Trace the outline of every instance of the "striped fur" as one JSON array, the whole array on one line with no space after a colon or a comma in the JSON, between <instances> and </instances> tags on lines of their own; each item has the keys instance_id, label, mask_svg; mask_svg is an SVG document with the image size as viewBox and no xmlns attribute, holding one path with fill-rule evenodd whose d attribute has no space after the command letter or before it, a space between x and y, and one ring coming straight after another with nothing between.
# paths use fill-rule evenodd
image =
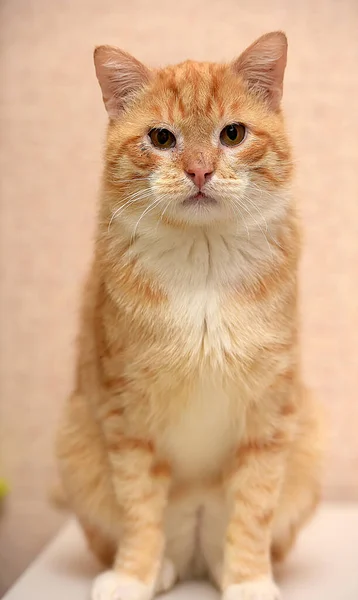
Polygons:
<instances>
[{"instance_id":1,"label":"striped fur","mask_svg":"<svg viewBox=\"0 0 358 600\"><path fill-rule=\"evenodd\" d=\"M297 269L300 251L300 238L295 203L291 195L292 159L279 103L286 57L286 39L282 33L265 35L231 65L187 62L160 70L150 70L119 50L103 47L96 50L96 69L110 117L94 259L84 295L75 390L68 402L58 438L59 463L68 498L85 531L92 550L112 568L94 582L93 600L148 600L180 578L208 575L222 590L224 600L275 600L279 593L272 580L272 557L282 559L293 543L299 529L318 501L321 448L320 420L317 408L301 381L297 305ZM185 174L194 160L214 172L204 189L215 202L205 206L189 205L184 201L194 192L194 183ZM234 121L247 125L247 137L239 147L225 148L218 142L221 129ZM152 147L147 134L152 127L167 127L176 135L177 146L165 152Z\"/></svg>"}]
</instances>

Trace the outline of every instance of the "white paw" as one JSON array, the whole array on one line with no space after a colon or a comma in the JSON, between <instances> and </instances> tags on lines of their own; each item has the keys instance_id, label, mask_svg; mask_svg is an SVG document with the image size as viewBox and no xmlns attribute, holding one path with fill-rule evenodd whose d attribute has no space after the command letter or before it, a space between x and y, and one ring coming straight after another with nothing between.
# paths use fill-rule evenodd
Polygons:
<instances>
[{"instance_id":1,"label":"white paw","mask_svg":"<svg viewBox=\"0 0 358 600\"><path fill-rule=\"evenodd\" d=\"M280 600L281 596L277 587L271 579L264 579L266 580L255 581L232 585L227 588L223 595L222 600Z\"/></svg>"},{"instance_id":2,"label":"white paw","mask_svg":"<svg viewBox=\"0 0 358 600\"><path fill-rule=\"evenodd\" d=\"M169 591L174 585L176 581L177 577L176 571L173 563L169 558L164 558L160 572L158 578L155 589L155 593L158 594Z\"/></svg>"},{"instance_id":3,"label":"white paw","mask_svg":"<svg viewBox=\"0 0 358 600\"><path fill-rule=\"evenodd\" d=\"M92 600L150 600L153 596L153 588L129 576L110 570L103 573L96 578L93 583L91 596Z\"/></svg>"}]
</instances>

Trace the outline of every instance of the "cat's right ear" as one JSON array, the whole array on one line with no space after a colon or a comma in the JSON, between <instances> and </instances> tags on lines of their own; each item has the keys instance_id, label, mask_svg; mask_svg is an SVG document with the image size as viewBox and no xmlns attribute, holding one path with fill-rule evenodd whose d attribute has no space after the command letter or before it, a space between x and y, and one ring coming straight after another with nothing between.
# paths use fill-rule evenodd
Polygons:
<instances>
[{"instance_id":1,"label":"cat's right ear","mask_svg":"<svg viewBox=\"0 0 358 600\"><path fill-rule=\"evenodd\" d=\"M250 89L258 94L267 101L269 106L274 110L279 110L283 89L283 81L287 58L287 39L285 34L279 30L262 36L241 54L241 56L233 62L232 66L235 72L242 76Z\"/></svg>"},{"instance_id":2,"label":"cat's right ear","mask_svg":"<svg viewBox=\"0 0 358 600\"><path fill-rule=\"evenodd\" d=\"M114 119L118 118L125 108L127 104L151 79L151 71L144 65L129 54L115 47L109 46L97 46L94 52L94 60L96 73L102 92L104 103L110 119Z\"/></svg>"}]
</instances>

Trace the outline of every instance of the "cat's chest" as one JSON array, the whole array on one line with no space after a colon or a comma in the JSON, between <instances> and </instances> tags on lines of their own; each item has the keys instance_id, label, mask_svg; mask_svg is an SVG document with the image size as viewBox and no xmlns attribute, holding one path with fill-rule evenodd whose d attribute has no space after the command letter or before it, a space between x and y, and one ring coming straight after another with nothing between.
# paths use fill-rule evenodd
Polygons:
<instances>
[{"instance_id":1,"label":"cat's chest","mask_svg":"<svg viewBox=\"0 0 358 600\"><path fill-rule=\"evenodd\" d=\"M252 355L257 346L269 341L272 333L264 314L260 307L240 300L239 294L223 289L218 286L207 287L207 288L188 290L181 294L173 294L170 303L170 320L174 334L168 341L170 345L175 345L175 354L191 361L191 364L209 364L212 368L218 367L227 372L239 361L245 360L247 356Z\"/></svg>"},{"instance_id":2,"label":"cat's chest","mask_svg":"<svg viewBox=\"0 0 358 600\"><path fill-rule=\"evenodd\" d=\"M235 396L233 392L226 389L218 382L204 376L193 388L186 389L184 384L182 392L176 399L178 409L166 428L158 438L158 449L164 460L168 460L173 469L174 476L179 479L204 478L221 471L224 463L230 453L236 446L244 428L244 414L240 407L240 398Z\"/></svg>"},{"instance_id":3,"label":"cat's chest","mask_svg":"<svg viewBox=\"0 0 358 600\"><path fill-rule=\"evenodd\" d=\"M233 320L227 312L225 314L225 303L218 290L211 287L207 288L203 287L202 289L188 290L184 293L180 295L173 295L171 301L171 307L172 315L178 331L185 337L187 344L192 346L193 350L200 349L203 354L219 352L230 347L230 330L234 325Z\"/></svg>"},{"instance_id":4,"label":"cat's chest","mask_svg":"<svg viewBox=\"0 0 358 600\"><path fill-rule=\"evenodd\" d=\"M170 330L174 333L172 340L183 353L191 352L195 356L199 351L202 357L212 356L220 359L223 353L242 353L251 331L260 320L259 309L252 302L248 302L243 291L243 283L247 275L248 266L243 260L241 251L235 246L229 252L221 238L213 235L210 239L205 236L199 238L194 242L187 243L171 252L165 252L155 257L146 255L146 267L160 286L166 298L165 310L159 312L158 327Z\"/></svg>"}]
</instances>

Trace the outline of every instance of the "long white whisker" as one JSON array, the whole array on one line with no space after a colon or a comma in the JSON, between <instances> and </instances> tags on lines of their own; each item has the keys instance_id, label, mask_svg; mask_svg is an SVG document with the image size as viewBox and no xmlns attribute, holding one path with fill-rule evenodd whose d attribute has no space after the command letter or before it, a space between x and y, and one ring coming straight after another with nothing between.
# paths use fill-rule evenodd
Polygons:
<instances>
[{"instance_id":1,"label":"long white whisker","mask_svg":"<svg viewBox=\"0 0 358 600\"><path fill-rule=\"evenodd\" d=\"M172 197L167 204L165 206L163 210L160 215L159 219L158 220L156 229L155 234L157 234L158 228L163 219L165 213L171 203L172 203L173 199Z\"/></svg>"},{"instance_id":2,"label":"long white whisker","mask_svg":"<svg viewBox=\"0 0 358 600\"><path fill-rule=\"evenodd\" d=\"M147 189L143 190L141 190L131 195L127 201L117 209L113 212L111 218L109 222L107 231L109 232L110 227L114 219L129 205L141 200L145 199L150 196L151 192Z\"/></svg>"},{"instance_id":3,"label":"long white whisker","mask_svg":"<svg viewBox=\"0 0 358 600\"><path fill-rule=\"evenodd\" d=\"M234 197L240 202L240 206L247 212L256 224L265 238L271 254L273 256L271 245L269 243L266 233L270 236L270 239L276 243L270 231L265 217L259 208L252 200L247 194L242 194L243 198L251 207L255 209L264 224L265 228L265 233L259 222L252 214L248 209L240 200L237 195ZM234 180L222 178L218 181L220 181L231 188L238 185ZM263 190L253 182L249 182L253 187L263 195ZM268 196L274 198L273 194L269 192L265 192Z\"/></svg>"},{"instance_id":4,"label":"long white whisker","mask_svg":"<svg viewBox=\"0 0 358 600\"><path fill-rule=\"evenodd\" d=\"M170 199L168 203L167 203L160 216L160 220L161 222L163 218L166 211L171 203L172 203L173 199Z\"/></svg>"},{"instance_id":5,"label":"long white whisker","mask_svg":"<svg viewBox=\"0 0 358 600\"><path fill-rule=\"evenodd\" d=\"M271 255L273 259L273 252L266 235L260 224L255 218L247 207L241 202L239 198L236 197L236 199L239 203L242 208L246 211L256 224L264 237Z\"/></svg>"},{"instance_id":6,"label":"long white whisker","mask_svg":"<svg viewBox=\"0 0 358 600\"><path fill-rule=\"evenodd\" d=\"M261 215L261 216L265 222L266 226L266 231L270 237L273 242L279 247L282 249L281 245L279 243L276 238L272 235L272 233L268 227L267 222L263 215L250 199L246 198L248 201L252 203L252 204ZM261 195L264 194L270 198L275 198L274 194L271 193L266 191L265 192L258 186L252 182L251 183L251 184Z\"/></svg>"},{"instance_id":7,"label":"long white whisker","mask_svg":"<svg viewBox=\"0 0 358 600\"><path fill-rule=\"evenodd\" d=\"M148 212L154 208L159 204L162 202L162 198L157 199L157 197L142 213L137 222L135 226L132 234L130 244L134 240L139 225L142 219Z\"/></svg>"},{"instance_id":8,"label":"long white whisker","mask_svg":"<svg viewBox=\"0 0 358 600\"><path fill-rule=\"evenodd\" d=\"M245 194L245 201L247 201L258 213L261 217L263 221L265 224L265 229L267 233L268 231L268 227L267 222L264 216L260 210L249 197Z\"/></svg>"},{"instance_id":9,"label":"long white whisker","mask_svg":"<svg viewBox=\"0 0 358 600\"><path fill-rule=\"evenodd\" d=\"M245 228L246 228L248 240L250 240L250 235L248 226L244 216L242 212L241 213L241 208L242 208L239 203L238 203L236 198L232 199L234 200L235 207L237 208L244 223ZM236 216L236 220L238 221L238 219Z\"/></svg>"},{"instance_id":10,"label":"long white whisker","mask_svg":"<svg viewBox=\"0 0 358 600\"><path fill-rule=\"evenodd\" d=\"M265 229L267 233L269 230L267 222L264 216L260 210L255 204L248 196L247 194L244 194L245 198L246 201L256 210L262 219L265 225ZM233 186L237 185L235 181L222 179L219 181L223 181L226 183L224 184L229 184ZM252 182L249 183L262 194L263 192L257 185ZM274 197L272 194L268 193L270 197Z\"/></svg>"}]
</instances>

